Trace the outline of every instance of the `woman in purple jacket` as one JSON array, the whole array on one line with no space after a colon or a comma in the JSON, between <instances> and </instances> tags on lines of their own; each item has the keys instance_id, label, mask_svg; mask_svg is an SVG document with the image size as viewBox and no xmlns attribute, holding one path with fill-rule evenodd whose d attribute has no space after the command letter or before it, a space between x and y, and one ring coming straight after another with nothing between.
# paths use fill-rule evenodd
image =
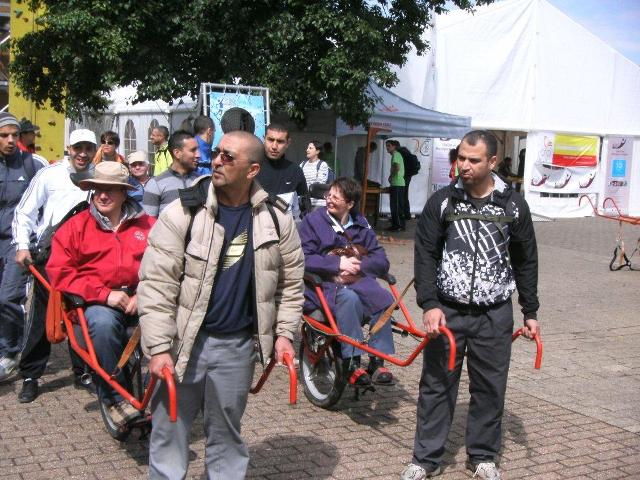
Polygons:
<instances>
[{"instance_id":1,"label":"woman in purple jacket","mask_svg":"<svg viewBox=\"0 0 640 480\"><path fill-rule=\"evenodd\" d=\"M361 186L351 178L341 177L334 181L325 197L327 205L305 216L299 227L299 231L305 258L305 267L307 271L318 275L323 279L322 290L342 334L363 342L362 324L368 321L372 327L379 317L393 302L392 294L381 287L375 279L389 272L389 263L384 250L378 243L376 235L365 218L353 209L361 197ZM367 370L361 367L361 355L365 352L345 343L341 344L341 354L349 383L358 386L393 383L393 375L384 366L383 360L371 356ZM368 342L369 346L387 354L394 354L391 325L388 321ZM305 311L309 312L322 307L314 289L307 288L305 294ZM334 249L339 248L353 249L356 245L362 254L357 256L337 255Z\"/></svg>"}]
</instances>

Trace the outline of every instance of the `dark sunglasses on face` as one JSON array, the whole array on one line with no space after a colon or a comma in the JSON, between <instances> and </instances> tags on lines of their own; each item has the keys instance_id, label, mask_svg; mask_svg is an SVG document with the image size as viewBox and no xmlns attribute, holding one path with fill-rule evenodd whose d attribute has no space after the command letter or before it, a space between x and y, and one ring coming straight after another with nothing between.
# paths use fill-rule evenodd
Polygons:
<instances>
[{"instance_id":1,"label":"dark sunglasses on face","mask_svg":"<svg viewBox=\"0 0 640 480\"><path fill-rule=\"evenodd\" d=\"M111 145L115 145L115 142L110 140L104 140L100 142L103 144Z\"/></svg>"},{"instance_id":2,"label":"dark sunglasses on face","mask_svg":"<svg viewBox=\"0 0 640 480\"><path fill-rule=\"evenodd\" d=\"M233 163L235 159L232 155L217 148L214 149L213 148L211 156L212 160L215 160L219 155L224 165Z\"/></svg>"}]
</instances>

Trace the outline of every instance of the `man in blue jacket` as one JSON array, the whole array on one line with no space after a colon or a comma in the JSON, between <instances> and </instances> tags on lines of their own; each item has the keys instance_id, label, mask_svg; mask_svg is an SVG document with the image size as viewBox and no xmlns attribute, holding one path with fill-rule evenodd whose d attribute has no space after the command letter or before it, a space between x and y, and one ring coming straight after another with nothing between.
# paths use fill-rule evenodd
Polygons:
<instances>
[{"instance_id":1,"label":"man in blue jacket","mask_svg":"<svg viewBox=\"0 0 640 480\"><path fill-rule=\"evenodd\" d=\"M195 137L197 141L200 154L200 157L196 171L198 176L212 173L211 168L211 156L213 139L215 132L215 125L212 118L203 115L200 115L194 120L193 129Z\"/></svg>"},{"instance_id":2,"label":"man in blue jacket","mask_svg":"<svg viewBox=\"0 0 640 480\"><path fill-rule=\"evenodd\" d=\"M13 115L3 111L0 115L0 279L0 381L5 380L15 369L17 356L22 346L24 323L24 317L21 303L25 297L27 276L25 272L15 261L15 248L12 244L12 223L15 209L35 172L47 165L41 157L35 158L30 153L19 150L17 144L20 133L19 123Z\"/></svg>"}]
</instances>

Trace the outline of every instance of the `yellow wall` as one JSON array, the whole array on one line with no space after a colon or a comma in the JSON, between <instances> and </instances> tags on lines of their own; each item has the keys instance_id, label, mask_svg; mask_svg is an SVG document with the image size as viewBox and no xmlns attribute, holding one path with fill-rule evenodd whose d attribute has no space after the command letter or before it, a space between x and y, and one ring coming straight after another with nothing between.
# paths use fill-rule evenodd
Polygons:
<instances>
[{"instance_id":1,"label":"yellow wall","mask_svg":"<svg viewBox=\"0 0 640 480\"><path fill-rule=\"evenodd\" d=\"M37 109L33 103L20 96L17 88L11 81L9 89L9 107L8 111L19 119L25 117L40 127L40 135L36 140L37 153L52 161L62 159L64 150L64 115L46 107ZM19 38L27 33L32 31L36 28L34 19L37 15L28 9L28 5L26 1L11 0L11 9L10 30L12 39Z\"/></svg>"}]
</instances>

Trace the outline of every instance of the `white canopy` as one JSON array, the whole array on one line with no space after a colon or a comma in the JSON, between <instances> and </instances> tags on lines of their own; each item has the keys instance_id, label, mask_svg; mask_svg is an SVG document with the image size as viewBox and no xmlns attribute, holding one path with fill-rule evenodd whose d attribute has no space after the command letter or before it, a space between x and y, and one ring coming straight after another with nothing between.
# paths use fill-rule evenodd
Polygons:
<instances>
[{"instance_id":1,"label":"white canopy","mask_svg":"<svg viewBox=\"0 0 640 480\"><path fill-rule=\"evenodd\" d=\"M478 8L474 14L459 9L436 17L434 30L425 34L431 39L432 52L426 57L411 56L400 72L401 82L394 90L399 95L425 107L472 117L473 127L517 131L556 131L587 134L639 136L640 131L640 68L545 0L507 0Z\"/></svg>"},{"instance_id":2,"label":"white canopy","mask_svg":"<svg viewBox=\"0 0 640 480\"><path fill-rule=\"evenodd\" d=\"M432 137L460 138L470 129L471 119L463 116L458 116L427 109L400 97L387 89L371 83L369 87L369 93L376 98L375 110L369 121L370 126L383 128L390 131L384 135L396 137ZM367 134L364 126L350 126L338 118L336 126L336 136L340 137L355 134Z\"/></svg>"}]
</instances>

